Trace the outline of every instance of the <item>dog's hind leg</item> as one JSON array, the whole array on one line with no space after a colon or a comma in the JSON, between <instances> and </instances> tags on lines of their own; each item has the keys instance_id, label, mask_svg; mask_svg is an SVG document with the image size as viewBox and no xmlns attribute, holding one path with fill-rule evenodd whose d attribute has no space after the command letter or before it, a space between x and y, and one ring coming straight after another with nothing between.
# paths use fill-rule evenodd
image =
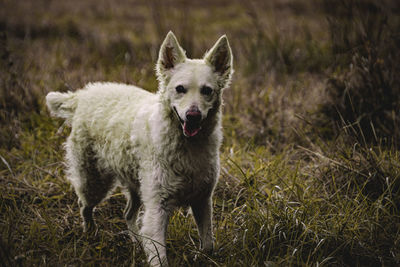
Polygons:
<instances>
[{"instance_id":1,"label":"dog's hind leg","mask_svg":"<svg viewBox=\"0 0 400 267\"><path fill-rule=\"evenodd\" d=\"M99 178L87 177L86 183L82 184L82 188L75 188L76 191L79 197L80 210L83 221L84 232L93 232L95 229L95 223L93 219L93 210L101 201L105 199L113 187L113 179L99 176Z\"/></svg>"},{"instance_id":2,"label":"dog's hind leg","mask_svg":"<svg viewBox=\"0 0 400 267\"><path fill-rule=\"evenodd\" d=\"M81 207L81 215L83 219L84 231L87 232L92 232L95 228L95 224L93 218L93 210L95 206L96 206L106 198L109 192L113 189L114 185L114 180L112 174L101 174L95 167L91 167L86 173L86 181L82 184L82 188L79 189L80 193L79 196Z\"/></svg>"},{"instance_id":3,"label":"dog's hind leg","mask_svg":"<svg viewBox=\"0 0 400 267\"><path fill-rule=\"evenodd\" d=\"M136 222L139 209L141 205L141 201L138 193L133 189L128 189L125 195L127 196L127 203L124 211L124 215L128 228L129 231L133 241L136 242L137 240L138 228Z\"/></svg>"},{"instance_id":4,"label":"dog's hind leg","mask_svg":"<svg viewBox=\"0 0 400 267\"><path fill-rule=\"evenodd\" d=\"M79 198L80 211L83 221L84 232L92 232L95 228L95 224L93 218L93 208L97 205L105 198L114 186L115 182L114 176L109 172L99 170L96 158L93 151L89 146L85 147L75 146L70 137L66 145L67 155L67 159L69 167L68 173L68 177L74 187L75 191Z\"/></svg>"},{"instance_id":5,"label":"dog's hind leg","mask_svg":"<svg viewBox=\"0 0 400 267\"><path fill-rule=\"evenodd\" d=\"M78 189L80 192L79 197L81 208L81 215L83 219L84 232L92 232L95 228L95 224L93 218L93 211L94 207L98 205L101 201L105 199L113 187L114 182L111 176L106 175L100 175L96 177L88 176L85 183L83 184L83 188Z\"/></svg>"},{"instance_id":6,"label":"dog's hind leg","mask_svg":"<svg viewBox=\"0 0 400 267\"><path fill-rule=\"evenodd\" d=\"M84 232L92 232L94 231L96 227L95 223L93 219L93 212L94 206L89 206L86 204L82 204L85 203L85 199L80 197L79 201L80 211L81 216L83 220L83 224Z\"/></svg>"}]
</instances>

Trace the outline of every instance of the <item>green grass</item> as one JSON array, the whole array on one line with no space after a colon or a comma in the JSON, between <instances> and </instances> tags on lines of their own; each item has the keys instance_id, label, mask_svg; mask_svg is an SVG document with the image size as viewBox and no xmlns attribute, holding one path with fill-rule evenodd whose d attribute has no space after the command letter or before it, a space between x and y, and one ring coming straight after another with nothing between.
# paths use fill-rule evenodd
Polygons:
<instances>
[{"instance_id":1,"label":"green grass","mask_svg":"<svg viewBox=\"0 0 400 267\"><path fill-rule=\"evenodd\" d=\"M64 2L4 1L0 2L0 79L0 261L2 266L53 266L66 265L145 266L145 258L140 247L134 247L128 236L122 213L126 201L118 190L95 210L95 219L99 229L96 235L83 234L76 195L65 178L62 145L69 133L69 128L62 128L62 121L50 117L44 105L44 95L51 90L67 91L81 88L89 81L113 81L133 83L152 91L158 87L153 70L158 48L169 28L175 32L190 56L199 57L223 32L228 35L235 57L235 75L231 88L225 91L224 142L221 152L221 175L214 197L215 252L210 256L199 251L199 238L191 214L183 209L176 211L170 220L167 241L168 260L173 266L400 266L400 153L396 142L387 142L388 136L376 136L373 143L358 138L362 130L358 124L334 123L320 110L332 104L326 78L346 71L346 66L335 66L326 14L318 1L253 1L248 4L225 1L194 1L190 7L179 1L137 1L114 1L68 1Z\"/></svg>"}]
</instances>

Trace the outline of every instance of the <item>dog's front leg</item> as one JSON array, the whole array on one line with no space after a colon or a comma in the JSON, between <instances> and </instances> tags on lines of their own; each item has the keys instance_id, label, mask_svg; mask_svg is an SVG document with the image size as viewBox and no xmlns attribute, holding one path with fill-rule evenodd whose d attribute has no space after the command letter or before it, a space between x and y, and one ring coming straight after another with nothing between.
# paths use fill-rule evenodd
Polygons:
<instances>
[{"instance_id":1,"label":"dog's front leg","mask_svg":"<svg viewBox=\"0 0 400 267\"><path fill-rule=\"evenodd\" d=\"M166 248L166 244L165 244L167 228L168 220L169 215L167 211L161 207L161 205L153 203L144 206L145 210L142 223L141 233L143 242L143 246L145 251L148 258L148 261L151 266L167 266Z\"/></svg>"},{"instance_id":2,"label":"dog's front leg","mask_svg":"<svg viewBox=\"0 0 400 267\"><path fill-rule=\"evenodd\" d=\"M201 249L205 252L210 254L213 250L213 244L212 221L212 201L211 197L202 199L191 205L192 210L198 229L201 241Z\"/></svg>"}]
</instances>

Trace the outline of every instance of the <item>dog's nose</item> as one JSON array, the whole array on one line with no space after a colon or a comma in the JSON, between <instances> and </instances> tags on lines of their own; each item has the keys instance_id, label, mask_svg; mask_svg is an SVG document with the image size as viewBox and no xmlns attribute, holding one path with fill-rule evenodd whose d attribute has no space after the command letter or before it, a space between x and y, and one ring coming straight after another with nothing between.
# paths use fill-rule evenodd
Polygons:
<instances>
[{"instance_id":1,"label":"dog's nose","mask_svg":"<svg viewBox=\"0 0 400 267\"><path fill-rule=\"evenodd\" d=\"M200 122L202 117L201 114L200 110L197 107L193 106L186 112L186 120L192 123L198 123Z\"/></svg>"}]
</instances>

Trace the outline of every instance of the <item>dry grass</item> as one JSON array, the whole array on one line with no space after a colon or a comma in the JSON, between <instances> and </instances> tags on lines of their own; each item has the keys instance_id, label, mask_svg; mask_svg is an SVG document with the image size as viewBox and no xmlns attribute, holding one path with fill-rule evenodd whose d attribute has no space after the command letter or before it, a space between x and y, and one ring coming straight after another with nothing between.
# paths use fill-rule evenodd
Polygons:
<instances>
[{"instance_id":1,"label":"dry grass","mask_svg":"<svg viewBox=\"0 0 400 267\"><path fill-rule=\"evenodd\" d=\"M184 210L178 210L171 219L167 241L169 260L172 266L393 266L400 265L400 197L400 156L396 139L399 133L393 130L392 135L378 124L372 141L360 138L366 129L341 116L337 122L326 109L341 105L349 110L348 102L338 103L332 95L339 87L327 86L327 79L332 78L344 83L357 99L368 100L372 96L363 94L364 83L347 83L359 74L347 70L354 51L361 55L366 50L338 50L340 37L331 39L338 27L355 21L341 22L334 8L346 1L249 1L190 1L124 1L17 1L5 0L0 2L0 168L0 261L2 266L69 265L99 265L112 266L145 265L141 248L134 248L128 237L122 213L125 200L118 191L94 212L99 229L97 235L83 235L76 197L64 177L62 144L68 135L69 128L57 133L63 122L49 117L44 105L44 95L51 90L67 91L80 88L90 81L113 81L133 83L152 91L157 89L154 66L160 43L169 29L174 31L191 57L199 57L222 34L227 34L234 51L236 70L232 87L225 92L224 141L221 158L222 170L214 201L216 248L214 255L204 255L198 249L198 236L191 215ZM386 71L398 76L397 69L374 64L366 70L374 74ZM391 98L389 122L397 122L400 116L393 107L399 104L397 98ZM388 26L398 22L397 9L390 9ZM373 49L385 51L390 46L372 44ZM390 83L393 92L398 92L398 83ZM367 82L368 89L373 90L376 83ZM345 31L337 31L338 36L346 37ZM353 38L361 28L354 28ZM387 7L395 2L387 1ZM385 61L388 54L382 52Z\"/></svg>"}]
</instances>

